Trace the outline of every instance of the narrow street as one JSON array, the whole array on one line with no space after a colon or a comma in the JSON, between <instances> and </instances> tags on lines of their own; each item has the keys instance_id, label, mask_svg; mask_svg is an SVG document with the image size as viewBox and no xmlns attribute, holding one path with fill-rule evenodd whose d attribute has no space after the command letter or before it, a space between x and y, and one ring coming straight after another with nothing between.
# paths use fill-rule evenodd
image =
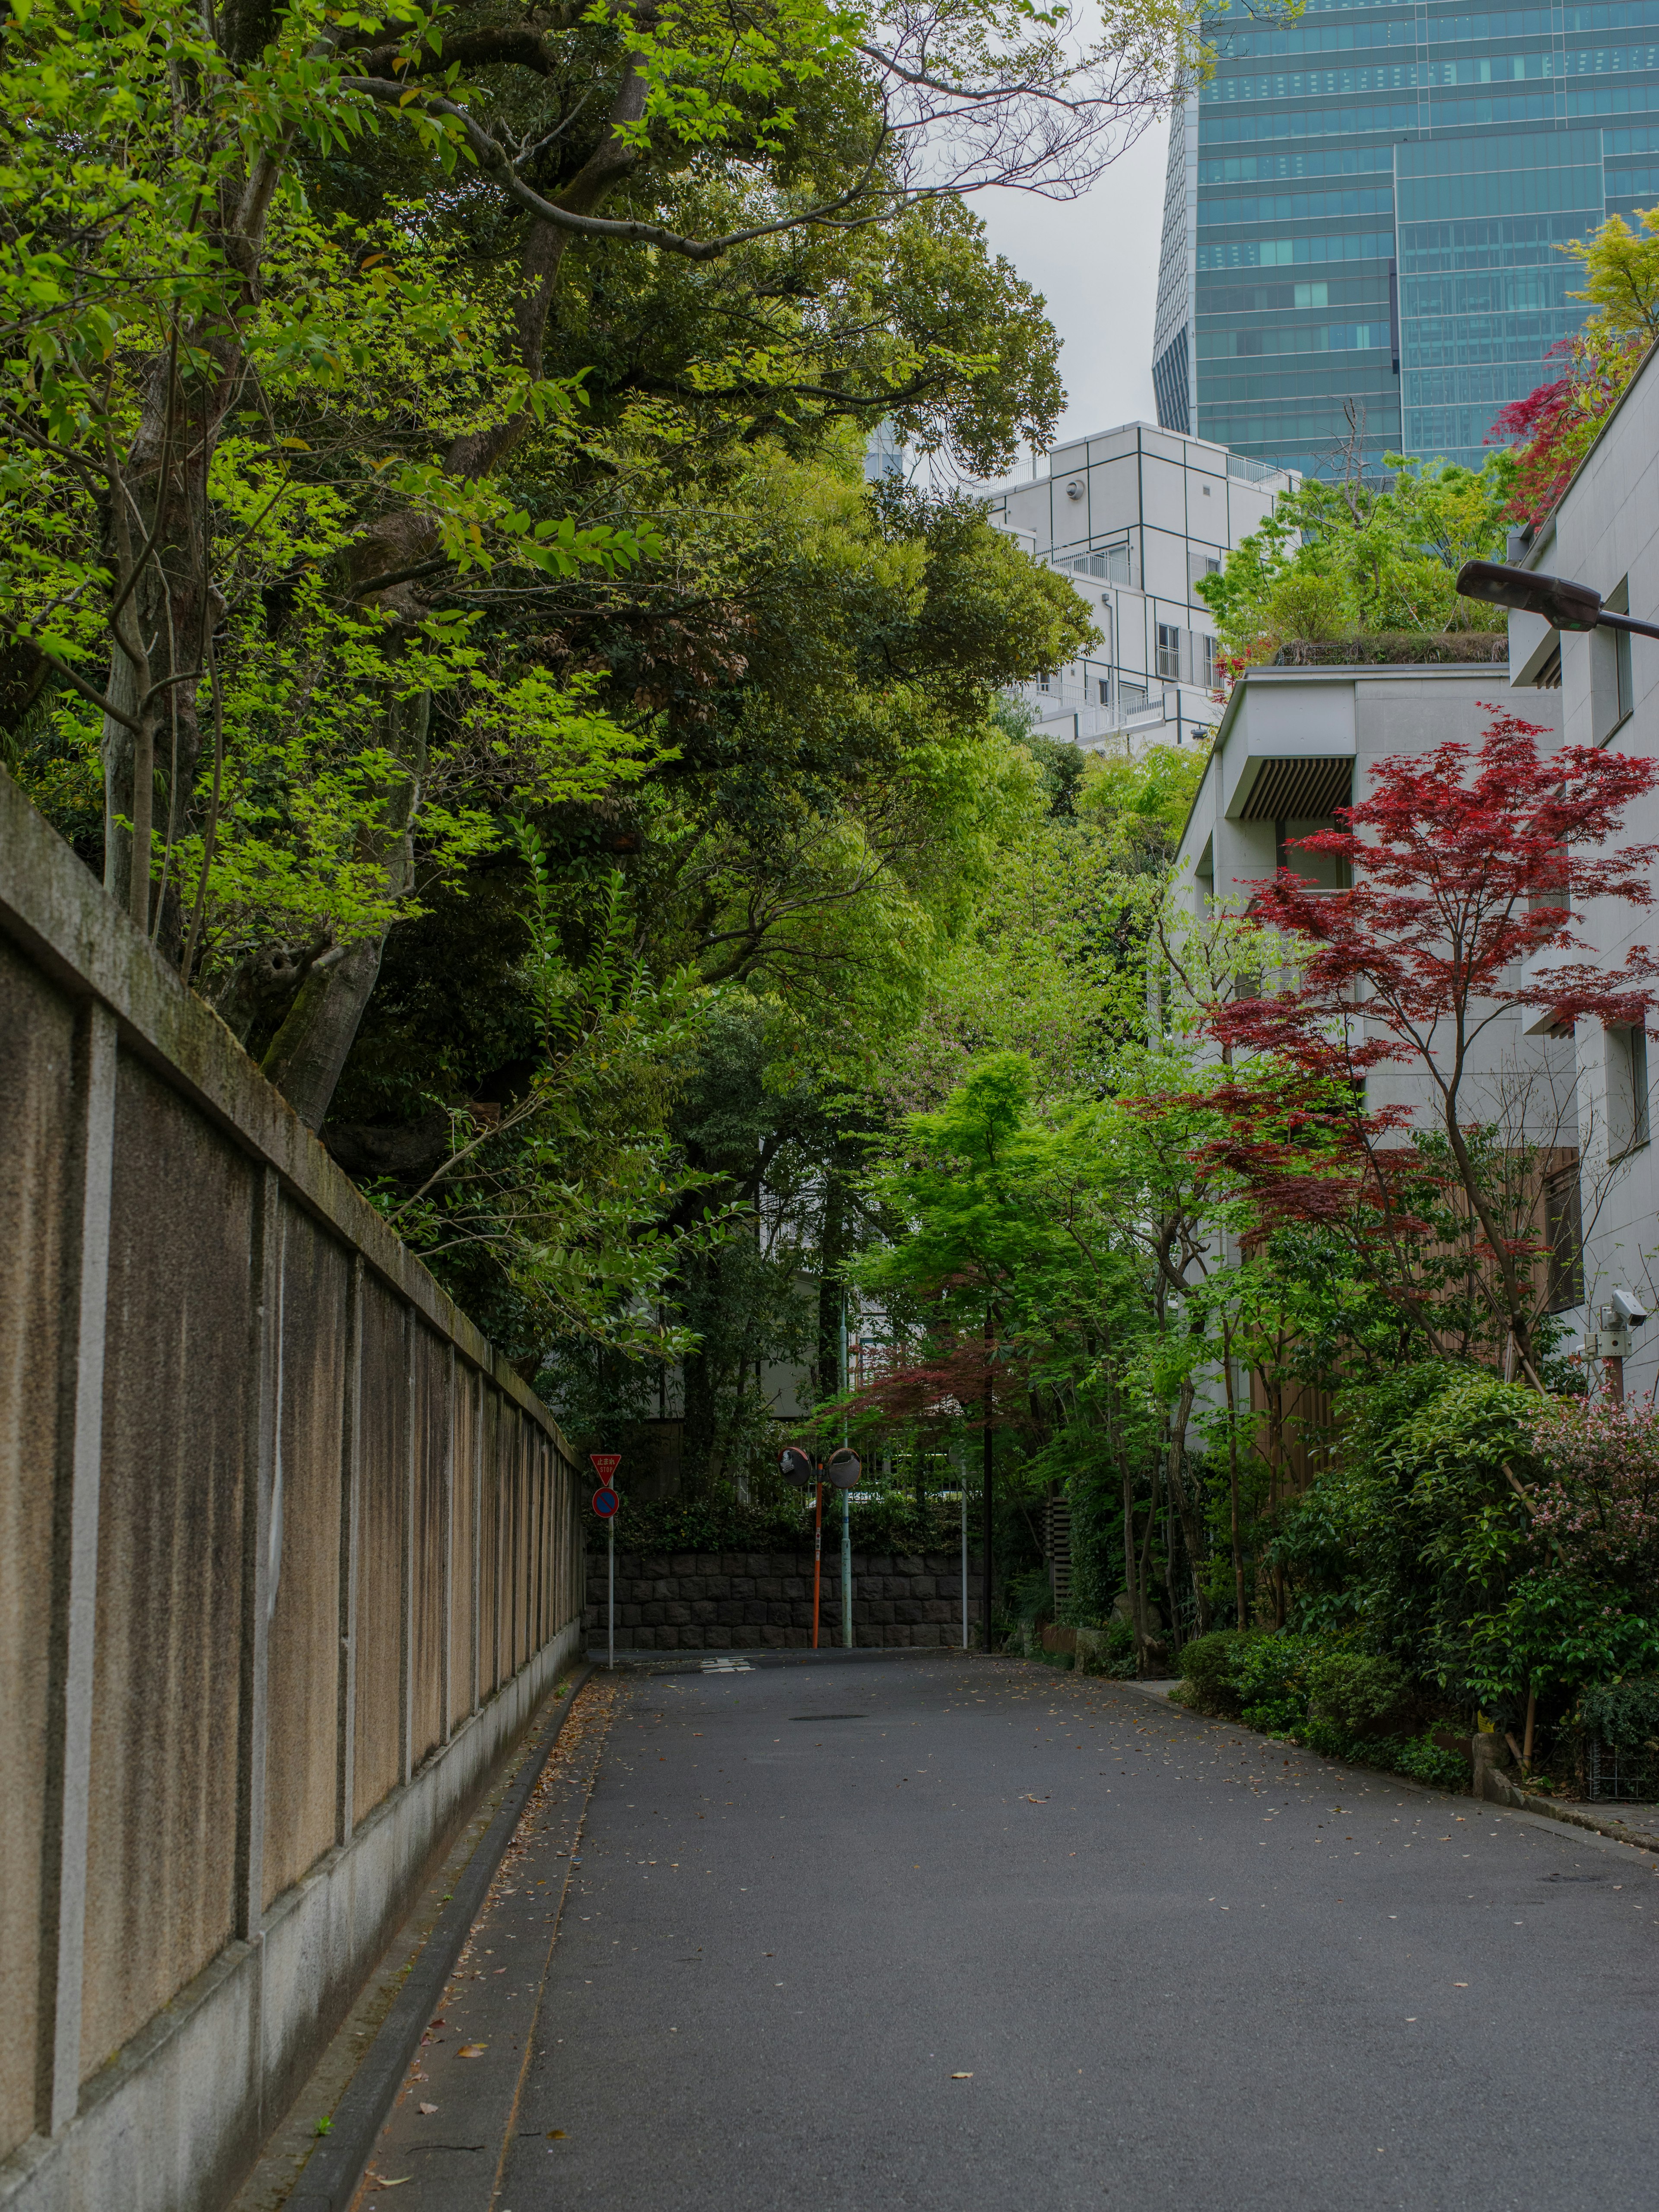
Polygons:
<instances>
[{"instance_id":1,"label":"narrow street","mask_svg":"<svg viewBox=\"0 0 1659 2212\"><path fill-rule=\"evenodd\" d=\"M376 2152L360 2203L484 2212L761 2212L782 2206L1008 2212L1116 2203L1221 2212L1264 2207L1649 2208L1659 2148L1653 2086L1659 1901L1653 1861L1595 1837L1326 1763L1165 1706L1148 1693L1011 1662L913 1660L634 1676L584 1733L591 1774L565 1768L512 1863ZM584 1798L586 1823L557 1930L553 1917Z\"/></svg>"}]
</instances>

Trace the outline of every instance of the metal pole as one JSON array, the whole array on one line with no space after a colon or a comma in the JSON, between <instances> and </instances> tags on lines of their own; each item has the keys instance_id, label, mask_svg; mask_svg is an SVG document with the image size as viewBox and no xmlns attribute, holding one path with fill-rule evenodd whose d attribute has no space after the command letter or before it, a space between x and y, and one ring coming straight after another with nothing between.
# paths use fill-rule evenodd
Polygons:
<instances>
[{"instance_id":1,"label":"metal pole","mask_svg":"<svg viewBox=\"0 0 1659 2212\"><path fill-rule=\"evenodd\" d=\"M961 1644L965 1651L969 1647L968 1507L966 1488L965 1462L961 1441L958 1437L953 1449L960 1494L961 1583Z\"/></svg>"},{"instance_id":2,"label":"metal pole","mask_svg":"<svg viewBox=\"0 0 1659 2212\"><path fill-rule=\"evenodd\" d=\"M982 1482L983 1555L985 1651L990 1652L992 1628L993 1547L994 1401L992 1376L993 1345L993 1313L988 1306L984 1328L986 1348Z\"/></svg>"},{"instance_id":3,"label":"metal pole","mask_svg":"<svg viewBox=\"0 0 1659 2212\"><path fill-rule=\"evenodd\" d=\"M843 1648L853 1649L852 1598L852 1559L850 1533L850 1492L843 1492L843 1523L842 1535L842 1613ZM841 1377L843 1401L843 1448L848 1444L848 1419L846 1401L849 1382L847 1292L843 1285L841 1304L840 1331Z\"/></svg>"},{"instance_id":4,"label":"metal pole","mask_svg":"<svg viewBox=\"0 0 1659 2212\"><path fill-rule=\"evenodd\" d=\"M854 1644L852 1614L852 1553L850 1530L850 1492L843 1492L843 1522L842 1541L842 1641L844 1648L851 1650Z\"/></svg>"},{"instance_id":5,"label":"metal pole","mask_svg":"<svg viewBox=\"0 0 1659 2212\"><path fill-rule=\"evenodd\" d=\"M983 1560L985 1649L988 1655L991 1647L993 1568L993 1494L994 1437L988 1411L989 1389L988 1368L988 1413L983 1439L983 1497L982 1504L984 1557Z\"/></svg>"},{"instance_id":6,"label":"metal pole","mask_svg":"<svg viewBox=\"0 0 1659 2212\"><path fill-rule=\"evenodd\" d=\"M614 1672L615 1591L615 1515L608 1521L608 1668Z\"/></svg>"},{"instance_id":7,"label":"metal pole","mask_svg":"<svg viewBox=\"0 0 1659 2212\"><path fill-rule=\"evenodd\" d=\"M812 1649L816 1650L819 1644L822 1538L822 1512L823 1486L821 1480L817 1484L817 1498L815 1534L815 1560Z\"/></svg>"}]
</instances>

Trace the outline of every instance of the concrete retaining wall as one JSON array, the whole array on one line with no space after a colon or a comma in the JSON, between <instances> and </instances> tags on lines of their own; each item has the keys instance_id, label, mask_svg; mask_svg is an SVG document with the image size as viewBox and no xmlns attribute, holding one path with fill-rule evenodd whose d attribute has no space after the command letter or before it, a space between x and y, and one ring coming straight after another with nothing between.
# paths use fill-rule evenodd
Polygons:
<instances>
[{"instance_id":1,"label":"concrete retaining wall","mask_svg":"<svg viewBox=\"0 0 1659 2212\"><path fill-rule=\"evenodd\" d=\"M7 2212L206 2212L221 2203L314 2063L441 1851L580 1638L583 1560L574 1468L553 1420L368 1206L237 1047L1 773L0 781L0 2195Z\"/></svg>"},{"instance_id":2,"label":"concrete retaining wall","mask_svg":"<svg viewBox=\"0 0 1659 2212\"><path fill-rule=\"evenodd\" d=\"M648 1650L802 1648L811 1644L814 1559L810 1552L781 1554L618 1554L616 1561L617 1648ZM855 1553L852 1560L854 1644L865 1648L960 1645L962 1618L961 1555L892 1556ZM842 1643L842 1572L839 1544L825 1541L819 1640L833 1645ZM590 1646L604 1644L607 1622L607 1559L603 1551L588 1553L586 1618ZM983 1616L980 1562L969 1557L968 1613L970 1627Z\"/></svg>"}]
</instances>

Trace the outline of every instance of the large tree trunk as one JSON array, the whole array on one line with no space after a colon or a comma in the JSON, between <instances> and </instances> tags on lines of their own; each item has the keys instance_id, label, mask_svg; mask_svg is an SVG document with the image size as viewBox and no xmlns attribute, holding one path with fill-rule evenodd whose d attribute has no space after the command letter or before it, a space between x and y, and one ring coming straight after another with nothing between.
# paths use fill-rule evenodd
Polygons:
<instances>
[{"instance_id":1,"label":"large tree trunk","mask_svg":"<svg viewBox=\"0 0 1659 2212\"><path fill-rule=\"evenodd\" d=\"M307 1127L320 1129L379 975L386 933L382 933L317 960L307 975L262 1062L263 1072L282 1091ZM386 722L386 749L406 766L407 775L386 790L380 823L370 835L371 852L382 870L386 893L393 901L403 899L413 886L414 870L412 829L425 776L429 737L430 694L422 693L409 700L389 702Z\"/></svg>"},{"instance_id":2,"label":"large tree trunk","mask_svg":"<svg viewBox=\"0 0 1659 2212\"><path fill-rule=\"evenodd\" d=\"M105 883L138 926L150 932L158 905L170 921L165 948L176 961L183 952L179 906L153 874L158 825L164 869L190 818L201 745L198 699L211 627L222 609L210 569L209 477L222 424L244 391L243 320L258 306L259 267L268 216L289 150L285 141L257 154L236 203L226 205L213 241L240 282L204 322L176 331L147 370L136 434L107 489L106 544L117 589L106 698L117 711L104 722ZM159 819L155 802L158 780L164 793Z\"/></svg>"},{"instance_id":3,"label":"large tree trunk","mask_svg":"<svg viewBox=\"0 0 1659 2212\"><path fill-rule=\"evenodd\" d=\"M1182 1387L1171 1426L1168 1455L1167 1481L1186 1544L1193 1577L1198 1635L1207 1634L1210 1626L1209 1603L1200 1565L1200 1534L1194 1504L1185 1484L1182 1471L1187 1433L1195 1389L1190 1377Z\"/></svg>"}]
</instances>

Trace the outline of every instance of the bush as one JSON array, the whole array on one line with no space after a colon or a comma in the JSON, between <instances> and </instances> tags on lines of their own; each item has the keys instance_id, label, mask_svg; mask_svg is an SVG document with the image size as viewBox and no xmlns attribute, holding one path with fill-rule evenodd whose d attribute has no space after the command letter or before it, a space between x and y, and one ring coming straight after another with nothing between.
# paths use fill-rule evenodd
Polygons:
<instances>
[{"instance_id":1,"label":"bush","mask_svg":"<svg viewBox=\"0 0 1659 2212\"><path fill-rule=\"evenodd\" d=\"M1183 1644L1180 1656L1183 1680L1192 1686L1193 1697L1188 1702L1224 1717L1237 1718L1241 1709L1234 1677L1234 1668L1242 1646L1251 1641L1261 1640L1263 1632L1232 1630L1213 1632ZM1123 1624L1127 1635L1133 1650L1133 1632Z\"/></svg>"},{"instance_id":2,"label":"bush","mask_svg":"<svg viewBox=\"0 0 1659 2212\"><path fill-rule=\"evenodd\" d=\"M1233 1665L1232 1674L1243 1722L1253 1729L1279 1736L1305 1729L1309 1713L1308 1670L1322 1653L1315 1639L1279 1632L1246 1639Z\"/></svg>"},{"instance_id":3,"label":"bush","mask_svg":"<svg viewBox=\"0 0 1659 2212\"><path fill-rule=\"evenodd\" d=\"M1579 1720L1584 1730L1621 1749L1659 1751L1659 1678L1631 1677L1621 1681L1595 1686L1584 1692L1579 1704Z\"/></svg>"},{"instance_id":4,"label":"bush","mask_svg":"<svg viewBox=\"0 0 1659 2212\"><path fill-rule=\"evenodd\" d=\"M1468 1759L1437 1744L1431 1731L1396 1746L1391 1746L1393 1770L1414 1779L1455 1791L1468 1789L1472 1768Z\"/></svg>"},{"instance_id":5,"label":"bush","mask_svg":"<svg viewBox=\"0 0 1659 2212\"><path fill-rule=\"evenodd\" d=\"M1324 1653L1314 1658L1306 1668L1310 1720L1328 1723L1349 1735L1376 1728L1400 1712L1410 1697L1412 1686L1403 1669L1389 1660L1340 1650Z\"/></svg>"},{"instance_id":6,"label":"bush","mask_svg":"<svg viewBox=\"0 0 1659 2212\"><path fill-rule=\"evenodd\" d=\"M1024 1628L1036 1628L1053 1619L1052 1584L1047 1568L1035 1567L1012 1577L1008 1584L1007 1602L1016 1622Z\"/></svg>"}]
</instances>

